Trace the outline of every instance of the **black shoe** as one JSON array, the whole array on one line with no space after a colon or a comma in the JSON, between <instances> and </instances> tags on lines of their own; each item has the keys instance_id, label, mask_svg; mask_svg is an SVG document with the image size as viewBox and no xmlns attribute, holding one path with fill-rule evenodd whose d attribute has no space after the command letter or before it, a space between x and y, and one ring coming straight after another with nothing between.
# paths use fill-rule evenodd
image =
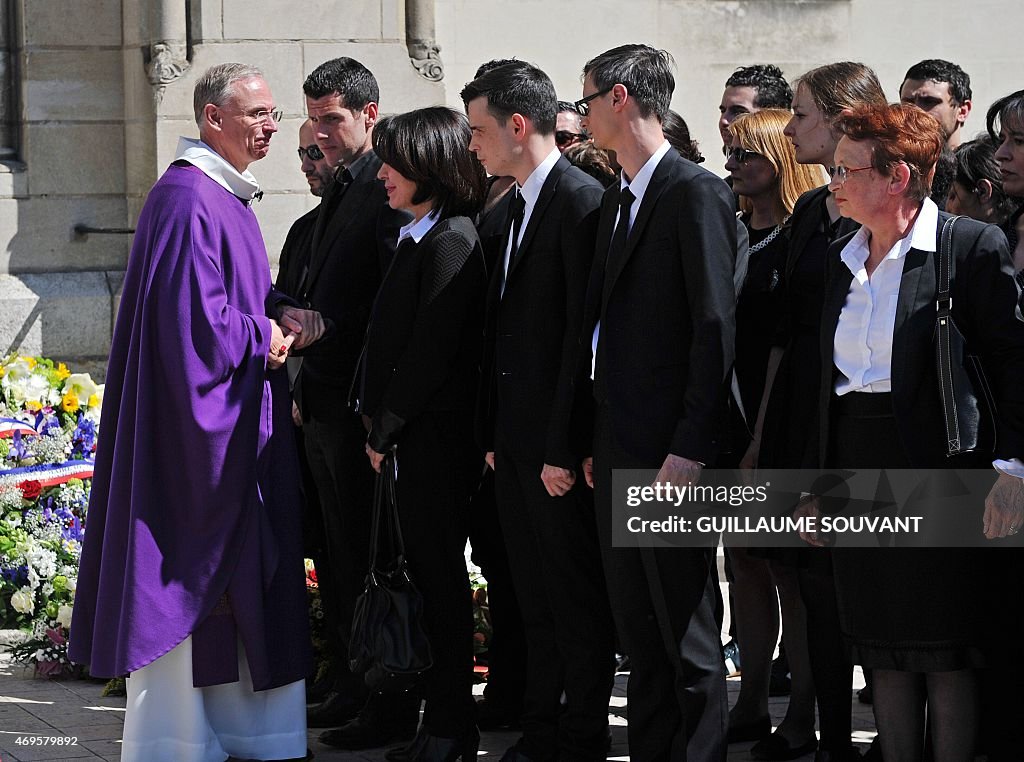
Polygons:
<instances>
[{"instance_id":1,"label":"black shoe","mask_svg":"<svg viewBox=\"0 0 1024 762\"><path fill-rule=\"evenodd\" d=\"M778 697L791 695L791 679L787 676L778 676L771 674L769 680L769 697Z\"/></svg>"},{"instance_id":2,"label":"black shoe","mask_svg":"<svg viewBox=\"0 0 1024 762\"><path fill-rule=\"evenodd\" d=\"M352 751L383 747L397 742L408 741L415 736L418 715L412 716L411 721L395 722L394 718L386 718L376 713L362 711L352 720L341 727L326 731L319 736L320 742L332 747Z\"/></svg>"},{"instance_id":3,"label":"black shoe","mask_svg":"<svg viewBox=\"0 0 1024 762\"><path fill-rule=\"evenodd\" d=\"M484 697L484 699L476 703L476 723L478 728L483 731L504 730L521 730L520 712L512 711Z\"/></svg>"},{"instance_id":4,"label":"black shoe","mask_svg":"<svg viewBox=\"0 0 1024 762\"><path fill-rule=\"evenodd\" d=\"M315 728L325 728L341 726L356 717L364 705L366 700L364 695L356 698L332 690L321 703L307 708L307 726Z\"/></svg>"},{"instance_id":5,"label":"black shoe","mask_svg":"<svg viewBox=\"0 0 1024 762\"><path fill-rule=\"evenodd\" d=\"M728 730L727 741L728 744L758 741L764 739L770 735L772 731L771 719L768 716L755 721L743 724L734 724L730 723Z\"/></svg>"},{"instance_id":6,"label":"black shoe","mask_svg":"<svg viewBox=\"0 0 1024 762\"><path fill-rule=\"evenodd\" d=\"M790 746L789 741L779 733L774 733L755 744L750 750L751 759L757 760L772 761L791 760L799 758L816 750L818 745L817 739L813 737L806 742L798 746Z\"/></svg>"},{"instance_id":7,"label":"black shoe","mask_svg":"<svg viewBox=\"0 0 1024 762\"><path fill-rule=\"evenodd\" d=\"M389 750L385 755L387 762L454 762L458 760L465 762L476 761L480 738L479 732L475 726L458 738L448 738L431 735L425 728L421 727L412 742L407 746Z\"/></svg>"},{"instance_id":8,"label":"black shoe","mask_svg":"<svg viewBox=\"0 0 1024 762\"><path fill-rule=\"evenodd\" d=\"M873 691L872 686L866 685L865 687L857 691L857 695L859 703L867 705L873 705Z\"/></svg>"}]
</instances>

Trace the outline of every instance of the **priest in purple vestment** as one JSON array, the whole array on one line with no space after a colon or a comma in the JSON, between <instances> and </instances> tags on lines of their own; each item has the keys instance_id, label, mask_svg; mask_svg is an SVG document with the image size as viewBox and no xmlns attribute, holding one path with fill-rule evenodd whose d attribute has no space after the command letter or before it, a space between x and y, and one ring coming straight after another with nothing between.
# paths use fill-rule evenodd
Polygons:
<instances>
[{"instance_id":1,"label":"priest in purple vestment","mask_svg":"<svg viewBox=\"0 0 1024 762\"><path fill-rule=\"evenodd\" d=\"M311 668L306 592L302 560L300 488L285 361L289 351L313 343L324 331L319 315L289 306L276 308L282 297L272 287L266 251L251 203L262 195L247 165L265 156L281 115L260 70L240 63L212 67L196 82L194 103L201 140L180 139L177 158L153 187L140 216L128 266L109 359L104 412L70 639L70 657L98 676L130 675L122 760L221 762L229 756L251 759L287 759L306 755L304 680Z\"/></svg>"}]
</instances>

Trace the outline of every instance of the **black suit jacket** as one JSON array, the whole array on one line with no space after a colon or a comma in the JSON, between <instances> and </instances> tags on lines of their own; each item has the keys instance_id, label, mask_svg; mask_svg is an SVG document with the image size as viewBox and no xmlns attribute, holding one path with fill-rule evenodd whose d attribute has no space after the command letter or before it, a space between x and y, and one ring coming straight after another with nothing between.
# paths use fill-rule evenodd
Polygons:
<instances>
[{"instance_id":1,"label":"black suit jacket","mask_svg":"<svg viewBox=\"0 0 1024 762\"><path fill-rule=\"evenodd\" d=\"M361 349L373 301L395 249L399 230L411 218L407 212L392 210L388 205L383 183L375 177L382 161L371 152L360 157L349 169L340 171L323 199L312 238L309 270L298 297L303 306L319 311L333 325L327 336L301 353L305 359L299 379L304 417L335 418L343 414L354 371Z\"/></svg>"},{"instance_id":2,"label":"black suit jacket","mask_svg":"<svg viewBox=\"0 0 1024 762\"><path fill-rule=\"evenodd\" d=\"M995 397L997 409L997 456L1001 458L1024 457L1024 324L1015 318L1017 294L1013 279L1014 272L1003 233L996 227L962 217L956 224L952 245L954 276L951 290L953 317L973 353L980 356ZM945 453L947 442L938 383L934 344L936 309L937 253L911 249L906 256L899 290L893 338L891 377L893 407L902 445L912 467L939 468L950 465ZM853 276L838 255L852 237L852 233L834 242L828 254L820 349L822 371L819 397L818 454L819 465L826 466L830 403L838 372L833 363L834 336ZM940 211L937 235L950 215Z\"/></svg>"},{"instance_id":3,"label":"black suit jacket","mask_svg":"<svg viewBox=\"0 0 1024 762\"><path fill-rule=\"evenodd\" d=\"M562 157L552 168L541 189L501 293L504 257L509 231L505 230L490 280L486 314L483 370L478 419L478 435L485 450L494 450L497 439L511 456L534 465L544 463L575 469L583 455L570 445L572 391L579 379L574 378L583 307L592 261L603 186Z\"/></svg>"},{"instance_id":4,"label":"black suit jacket","mask_svg":"<svg viewBox=\"0 0 1024 762\"><path fill-rule=\"evenodd\" d=\"M733 194L722 180L670 150L658 165L641 202L621 261L606 261L617 214L620 185L610 187L603 198L593 271L588 290L580 353L585 375L590 373L592 332L600 318L599 369L593 392L597 402L606 402L617 444L631 458L657 469L669 453L710 464L714 461L722 428L727 376L733 363L735 324L735 289L733 281L737 243Z\"/></svg>"},{"instance_id":5,"label":"black suit jacket","mask_svg":"<svg viewBox=\"0 0 1024 762\"><path fill-rule=\"evenodd\" d=\"M359 369L359 411L373 418L369 441L371 447L380 453L399 441L404 424L424 412L449 412L464 416L470 428L479 378L480 342L485 280L484 258L475 226L467 217L452 217L438 221L418 244L407 238L399 247L376 298L366 335L366 346Z\"/></svg>"},{"instance_id":6,"label":"black suit jacket","mask_svg":"<svg viewBox=\"0 0 1024 762\"><path fill-rule=\"evenodd\" d=\"M279 258L278 274L274 287L280 292L294 299L299 297L306 269L309 263L312 238L320 211L320 204L295 221L289 230Z\"/></svg>"}]
</instances>

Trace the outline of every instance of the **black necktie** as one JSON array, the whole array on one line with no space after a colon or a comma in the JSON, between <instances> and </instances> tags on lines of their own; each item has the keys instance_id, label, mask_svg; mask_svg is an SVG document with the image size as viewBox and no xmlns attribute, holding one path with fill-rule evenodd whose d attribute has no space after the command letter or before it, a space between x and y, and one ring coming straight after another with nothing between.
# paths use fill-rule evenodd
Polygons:
<instances>
[{"instance_id":1,"label":"black necktie","mask_svg":"<svg viewBox=\"0 0 1024 762\"><path fill-rule=\"evenodd\" d=\"M603 287L602 306L607 303L612 281L611 272L614 266L624 258L630 225L630 211L635 198L634 194L626 187L620 192L618 220L609 247L606 260ZM602 340L599 335L597 354L595 361L595 396L602 401L607 398L607 394L604 376L606 342ZM603 335L604 326L600 329Z\"/></svg>"},{"instance_id":2,"label":"black necktie","mask_svg":"<svg viewBox=\"0 0 1024 762\"><path fill-rule=\"evenodd\" d=\"M517 187L514 192L510 207L510 224L511 222L510 234L511 248L509 249L508 262L505 272L505 278L511 270L517 255L519 238L525 211L525 201L519 188Z\"/></svg>"}]
</instances>

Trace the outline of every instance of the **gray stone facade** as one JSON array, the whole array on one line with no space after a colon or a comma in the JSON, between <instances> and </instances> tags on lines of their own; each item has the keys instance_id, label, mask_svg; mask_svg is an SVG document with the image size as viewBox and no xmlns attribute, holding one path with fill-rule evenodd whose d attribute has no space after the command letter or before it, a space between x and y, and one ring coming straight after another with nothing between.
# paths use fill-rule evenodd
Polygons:
<instances>
[{"instance_id":1,"label":"gray stone facade","mask_svg":"<svg viewBox=\"0 0 1024 762\"><path fill-rule=\"evenodd\" d=\"M461 108L458 92L482 60L513 56L535 62L550 73L563 99L579 98L581 65L593 54L626 41L645 41L673 52L678 68L674 108L686 117L713 170L722 171L716 122L722 83L737 65L773 61L791 77L826 61L853 59L873 65L895 101L904 69L921 58L942 57L959 62L972 76L976 101L966 134L983 130L984 110L994 98L1021 87L1022 51L1017 38L1024 12L1018 0L934 0L599 0L556 2L532 0L317 0L303 5L275 0L0 0L0 104L7 104L0 123L0 354L16 348L74 361L99 361L106 356L117 296L132 236L120 232L132 228L149 188L172 158L178 135L196 136L191 101L194 79L211 64L234 60L261 65L286 116L268 157L251 168L267 192L257 209L273 266L290 223L316 202L306 190L294 151L304 111L301 82L322 61L343 54L360 59L376 74L381 86L383 114L443 102Z\"/></svg>"}]
</instances>

